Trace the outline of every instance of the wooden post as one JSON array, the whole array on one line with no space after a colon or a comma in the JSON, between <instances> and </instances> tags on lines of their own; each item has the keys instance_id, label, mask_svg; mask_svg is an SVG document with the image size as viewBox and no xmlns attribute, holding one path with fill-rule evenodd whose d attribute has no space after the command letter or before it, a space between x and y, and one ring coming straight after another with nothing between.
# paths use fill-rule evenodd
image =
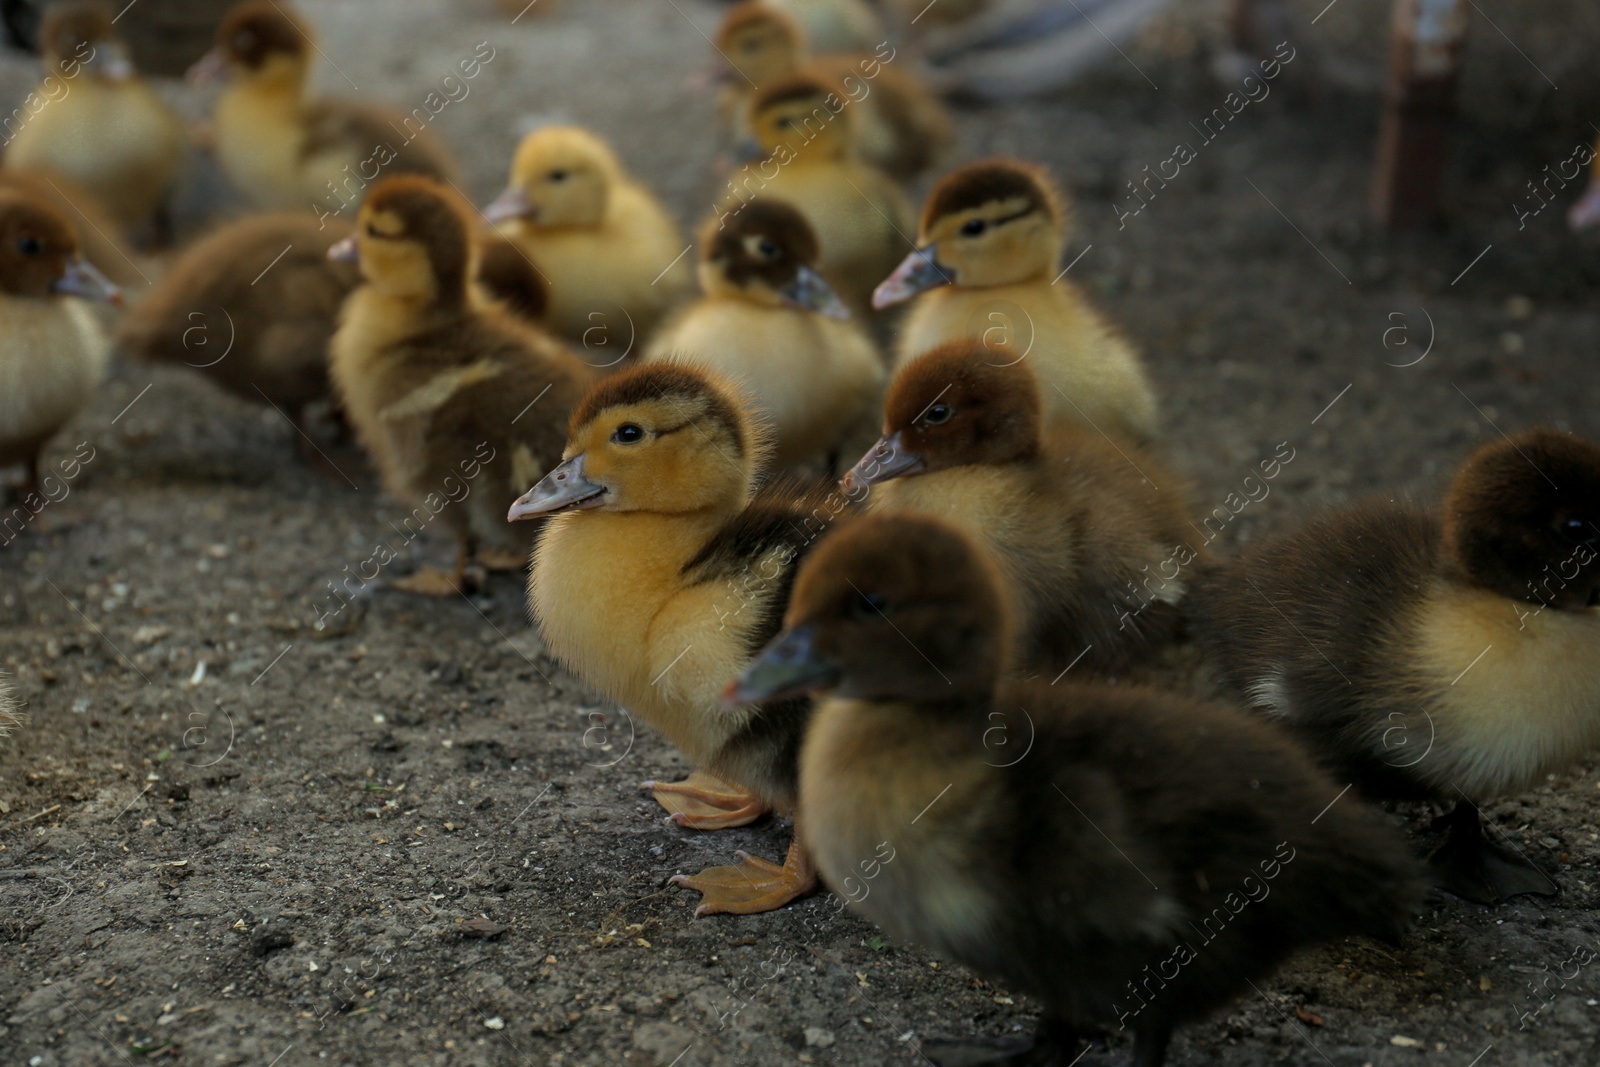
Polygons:
<instances>
[{"instance_id":1,"label":"wooden post","mask_svg":"<svg viewBox=\"0 0 1600 1067\"><path fill-rule=\"evenodd\" d=\"M1412 227L1429 221L1437 215L1450 134L1457 111L1457 84L1467 25L1467 0L1396 0L1389 76L1382 113L1370 209L1377 222L1391 229Z\"/></svg>"}]
</instances>

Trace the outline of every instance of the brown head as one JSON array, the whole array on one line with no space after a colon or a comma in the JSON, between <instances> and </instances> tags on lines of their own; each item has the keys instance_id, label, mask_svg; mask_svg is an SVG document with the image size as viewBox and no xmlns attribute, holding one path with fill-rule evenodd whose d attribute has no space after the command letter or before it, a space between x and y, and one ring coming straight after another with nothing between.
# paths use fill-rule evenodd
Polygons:
<instances>
[{"instance_id":1,"label":"brown head","mask_svg":"<svg viewBox=\"0 0 1600 1067\"><path fill-rule=\"evenodd\" d=\"M295 88L303 83L308 65L313 37L310 27L288 3L275 0L244 0L230 9L217 28L214 48L190 70L191 81L206 82L232 77L257 81L282 83Z\"/></svg>"},{"instance_id":2,"label":"brown head","mask_svg":"<svg viewBox=\"0 0 1600 1067\"><path fill-rule=\"evenodd\" d=\"M967 465L994 465L1026 461L1039 454L1042 417L1038 383L1025 361L1010 360L973 337L945 343L906 363L891 383L885 402L883 437L844 478L847 488Z\"/></svg>"},{"instance_id":3,"label":"brown head","mask_svg":"<svg viewBox=\"0 0 1600 1067\"><path fill-rule=\"evenodd\" d=\"M364 281L388 295L445 306L457 306L465 299L474 255L467 205L447 186L422 176L402 175L385 179L372 187L359 211L356 234L333 246L328 257L337 260L359 260Z\"/></svg>"},{"instance_id":4,"label":"brown head","mask_svg":"<svg viewBox=\"0 0 1600 1067\"><path fill-rule=\"evenodd\" d=\"M701 287L710 296L736 295L761 304L795 306L845 319L849 311L816 270L821 250L812 227L797 209L783 201L757 198L729 216L709 218L701 233L701 262L699 272Z\"/></svg>"},{"instance_id":5,"label":"brown head","mask_svg":"<svg viewBox=\"0 0 1600 1067\"><path fill-rule=\"evenodd\" d=\"M932 286L947 284L981 287L1018 283L1052 275L1063 248L1067 217L1063 201L1044 168L1014 160L994 158L961 167L943 178L925 202L917 248L874 293L874 307L892 306Z\"/></svg>"},{"instance_id":6,"label":"brown head","mask_svg":"<svg viewBox=\"0 0 1600 1067\"><path fill-rule=\"evenodd\" d=\"M695 367L672 363L649 363L609 375L590 388L572 414L564 461L513 504L507 519L530 518L570 510L601 508L617 511L732 514L744 505L763 458L764 442L742 397L730 384Z\"/></svg>"},{"instance_id":7,"label":"brown head","mask_svg":"<svg viewBox=\"0 0 1600 1067\"><path fill-rule=\"evenodd\" d=\"M966 708L989 700L1005 660L1011 626L998 571L967 537L935 519L907 514L870 516L845 523L810 553L799 570L781 633L724 694L728 703L751 703L825 689L839 697L878 702L905 701L921 705Z\"/></svg>"},{"instance_id":8,"label":"brown head","mask_svg":"<svg viewBox=\"0 0 1600 1067\"><path fill-rule=\"evenodd\" d=\"M134 72L127 48L117 35L113 22L113 10L102 0L66 0L49 5L40 24L38 39L39 50L50 70L74 75L79 72L71 64L79 64L92 75L114 81L130 77Z\"/></svg>"},{"instance_id":9,"label":"brown head","mask_svg":"<svg viewBox=\"0 0 1600 1067\"><path fill-rule=\"evenodd\" d=\"M0 292L13 296L40 299L69 295L120 303L120 294L114 285L89 264L78 257L78 244L75 231L62 214L44 202L10 192L0 192Z\"/></svg>"},{"instance_id":10,"label":"brown head","mask_svg":"<svg viewBox=\"0 0 1600 1067\"><path fill-rule=\"evenodd\" d=\"M1443 504L1445 549L1452 564L1470 581L1509 597L1537 602L1568 611L1600 608L1600 446L1581 437L1538 427L1483 446L1461 465Z\"/></svg>"},{"instance_id":11,"label":"brown head","mask_svg":"<svg viewBox=\"0 0 1600 1067\"><path fill-rule=\"evenodd\" d=\"M799 69L805 60L807 45L802 27L785 13L760 0L746 0L729 9L717 31L714 47L733 69L725 71L725 81L740 87L761 87L792 74Z\"/></svg>"},{"instance_id":12,"label":"brown head","mask_svg":"<svg viewBox=\"0 0 1600 1067\"><path fill-rule=\"evenodd\" d=\"M853 119L847 99L825 81L810 75L802 74L778 80L754 95L749 108L749 126L760 155L773 158L780 166L795 160L827 160L840 158L850 153L853 133ZM740 154L746 156L756 154L753 149Z\"/></svg>"}]
</instances>

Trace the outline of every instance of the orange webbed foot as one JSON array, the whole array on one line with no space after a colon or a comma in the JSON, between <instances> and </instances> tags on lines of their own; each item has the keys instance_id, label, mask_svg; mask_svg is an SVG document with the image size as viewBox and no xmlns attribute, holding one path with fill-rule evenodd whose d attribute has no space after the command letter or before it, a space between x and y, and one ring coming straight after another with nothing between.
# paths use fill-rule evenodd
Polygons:
<instances>
[{"instance_id":1,"label":"orange webbed foot","mask_svg":"<svg viewBox=\"0 0 1600 1067\"><path fill-rule=\"evenodd\" d=\"M781 865L738 851L740 864L708 868L695 875L674 875L670 882L700 892L704 898L695 911L696 917L713 914L756 914L774 910L815 891L819 886L817 873L808 855L797 840L790 846L785 862Z\"/></svg>"},{"instance_id":2,"label":"orange webbed foot","mask_svg":"<svg viewBox=\"0 0 1600 1067\"><path fill-rule=\"evenodd\" d=\"M443 569L431 566L423 566L409 576L393 580L390 584L392 588L404 592L418 595L438 597L454 596L461 592L460 581L457 575Z\"/></svg>"},{"instance_id":3,"label":"orange webbed foot","mask_svg":"<svg viewBox=\"0 0 1600 1067\"><path fill-rule=\"evenodd\" d=\"M524 551L497 549L480 549L476 556L476 560L485 570L499 572L516 572L526 568L529 561L528 553Z\"/></svg>"},{"instance_id":4,"label":"orange webbed foot","mask_svg":"<svg viewBox=\"0 0 1600 1067\"><path fill-rule=\"evenodd\" d=\"M671 820L679 826L700 830L717 830L747 825L770 813L772 806L759 797L707 772L696 770L686 779L677 783L643 782L640 787L651 792L655 800L670 813Z\"/></svg>"}]
</instances>

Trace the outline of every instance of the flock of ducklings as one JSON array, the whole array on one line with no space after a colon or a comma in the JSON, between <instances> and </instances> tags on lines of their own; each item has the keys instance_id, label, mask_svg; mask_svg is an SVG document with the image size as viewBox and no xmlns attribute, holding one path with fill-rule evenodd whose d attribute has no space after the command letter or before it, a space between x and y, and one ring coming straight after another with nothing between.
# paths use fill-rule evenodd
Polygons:
<instances>
[{"instance_id":1,"label":"flock of ducklings","mask_svg":"<svg viewBox=\"0 0 1600 1067\"><path fill-rule=\"evenodd\" d=\"M310 212L396 115L306 93L312 30L282 2L247 0L228 14L200 71L223 81L209 140L221 168L260 214L226 224L184 250L116 326L125 354L191 364L239 396L276 404L300 424L308 405L331 395L393 496L411 505L472 464L474 492L440 518L460 543L454 570L425 568L391 584L419 594L457 595L493 568L528 568L528 602L551 652L589 685L658 729L700 768L686 782L645 784L681 826L710 830L793 812L796 840L781 865L752 856L675 881L704 895L698 912L754 913L871 876L860 910L883 927L1038 998L1045 1015L1030 1050L992 1044L995 1059L1068 1063L1099 1026L1133 1030L1135 1064L1161 1064L1174 1027L1220 1006L1300 947L1353 934L1398 939L1431 885L1483 904L1558 889L1547 874L1481 826L1477 804L1527 791L1600 743L1600 447L1575 435L1534 427L1467 457L1438 511L1381 498L1329 513L1222 561L1193 548L1183 481L1162 465L1159 407L1137 351L1058 270L1068 207L1043 169L1008 159L973 162L941 178L914 229L900 181L933 165L950 141L949 117L913 75L878 58L870 96L834 107L872 57L808 55L799 24L764 1L734 6L718 33L729 135L755 160L784 159L750 196L736 181L702 228L695 272L671 217L592 132L557 126L531 132L514 154L508 188L480 214L459 196L444 146L425 134L407 143L348 220ZM41 447L88 399L105 372L110 344L81 298L114 296L106 234L149 218L172 183L183 128L128 67L103 4L52 7L40 41L49 68L82 61L72 92L34 115L0 170L0 462L35 465ZM1238 702L1215 704L1131 682L1130 671L1182 639L1210 658ZM1368 799L1453 801L1446 842L1423 864ZM615 366L596 367L580 344L598 308L621 310L644 341ZM237 338L227 358L200 365L185 340L195 308L226 308ZM1028 321L1028 350L986 336L997 300ZM101 243L78 244L79 216Z\"/></svg>"}]
</instances>

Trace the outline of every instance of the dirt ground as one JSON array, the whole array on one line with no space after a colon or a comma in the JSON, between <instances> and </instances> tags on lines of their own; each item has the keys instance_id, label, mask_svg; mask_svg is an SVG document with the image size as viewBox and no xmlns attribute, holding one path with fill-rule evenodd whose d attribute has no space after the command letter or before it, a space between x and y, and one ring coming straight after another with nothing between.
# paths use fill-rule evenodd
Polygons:
<instances>
[{"instance_id":1,"label":"dirt ground","mask_svg":"<svg viewBox=\"0 0 1600 1067\"><path fill-rule=\"evenodd\" d=\"M776 858L788 841L786 823L704 835L670 827L636 783L688 770L659 738L598 701L544 654L514 575L472 598L430 603L377 589L315 629L330 593L404 514L355 455L334 453L349 482L319 474L294 455L294 432L279 414L237 401L179 370L120 365L100 397L51 447L51 465L81 459L70 493L0 552L0 658L32 722L0 745L0 1063L52 1067L133 1063L659 1065L920 1063L920 1039L1031 1026L1030 1002L878 933L823 894L769 916L699 919L666 877L725 860L736 847ZM1377 102L1291 61L1267 100L1250 106L1135 217L1123 182L1162 161L1229 89L1209 72L1202 32L1178 20L1051 99L960 113L963 156L1011 152L1051 164L1078 202L1071 269L1142 346L1163 392L1171 458L1194 480L1196 511L1209 511L1284 442L1295 456L1269 494L1228 525L1235 544L1367 491L1433 493L1474 444L1539 420L1599 437L1600 243L1565 231L1565 199L1516 226L1523 185L1595 132L1530 105L1516 127L1469 118L1452 155L1449 225L1392 239L1364 220ZM1253 996L1177 1037L1172 1064L1505 1067L1600 1063L1600 969L1576 963L1600 944L1600 777L1592 764L1487 810L1493 823L1554 870L1564 893L1490 909L1438 899L1400 951L1354 942L1302 956ZM324 35L321 85L411 107L481 40L497 50L471 94L438 119L480 199L496 192L521 123L556 116L594 125L690 224L712 201L711 103L686 87L721 8L707 0L567 0L550 17L510 20L487 0L305 3ZM0 56L0 90L18 96L34 78L28 56ZM429 534L392 570L448 559L452 546ZM1472 46L1521 70L1509 43L1480 23ZM214 176L185 191L191 222L216 192ZM1397 811L1422 849L1427 811ZM198 115L204 99L174 84L172 96ZM1314 56L1316 26L1294 43Z\"/></svg>"}]
</instances>

